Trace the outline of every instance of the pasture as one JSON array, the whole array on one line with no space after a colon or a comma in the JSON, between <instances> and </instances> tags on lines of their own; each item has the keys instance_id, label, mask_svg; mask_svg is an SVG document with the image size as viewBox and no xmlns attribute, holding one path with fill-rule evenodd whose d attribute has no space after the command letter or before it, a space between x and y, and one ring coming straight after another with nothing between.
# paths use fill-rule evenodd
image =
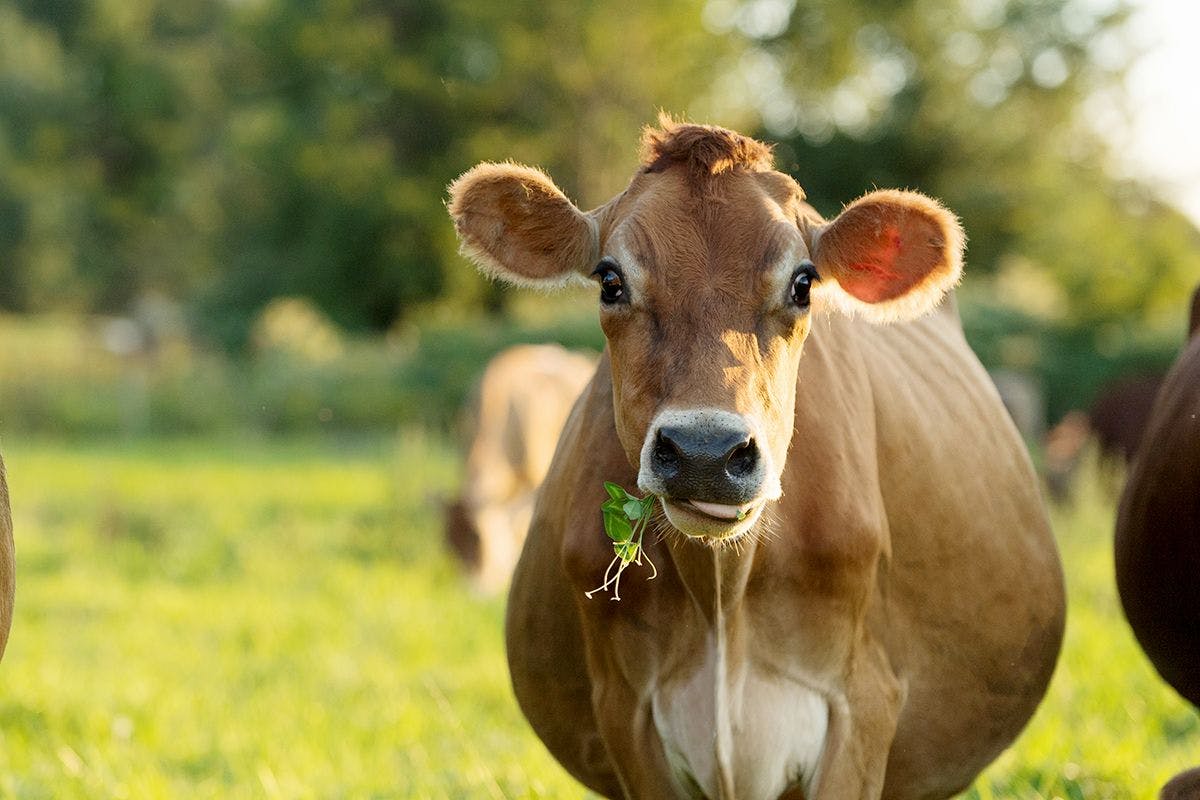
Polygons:
<instances>
[{"instance_id":1,"label":"pasture","mask_svg":"<svg viewBox=\"0 0 1200 800\"><path fill-rule=\"evenodd\" d=\"M98 440L83 445L8 436L2 442L13 498L18 564L17 609L7 655L0 667L0 798L580 798L586 795L547 755L521 718L509 691L502 649L503 602L468 592L442 549L437 497L454 489L458 468L452 447L436 437L407 433L373 440L303 439ZM1112 491L1086 480L1078 504L1053 516L1068 575L1070 605L1066 643L1048 698L1023 735L964 797L1084 800L1151 798L1168 776L1200 762L1200 718L1154 675L1120 616L1111 574Z\"/></svg>"}]
</instances>

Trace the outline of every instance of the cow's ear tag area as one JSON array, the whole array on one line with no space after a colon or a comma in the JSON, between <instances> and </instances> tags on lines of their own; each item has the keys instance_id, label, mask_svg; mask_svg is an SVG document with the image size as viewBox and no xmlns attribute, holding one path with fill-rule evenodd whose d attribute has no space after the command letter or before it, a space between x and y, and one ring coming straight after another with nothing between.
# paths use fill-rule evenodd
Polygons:
<instances>
[{"instance_id":1,"label":"cow's ear tag area","mask_svg":"<svg viewBox=\"0 0 1200 800\"><path fill-rule=\"evenodd\" d=\"M572 203L542 171L521 165L482 163L466 172L450 185L448 209L461 242L461 250L487 275L520 285L554 288L576 277L582 278L598 259L597 229L595 223Z\"/></svg>"},{"instance_id":2,"label":"cow's ear tag area","mask_svg":"<svg viewBox=\"0 0 1200 800\"><path fill-rule=\"evenodd\" d=\"M844 295L843 306L876 322L915 318L931 310L960 279L962 266L963 232L954 215L932 199L916 193L885 190L870 193L851 204L832 222L816 230L813 245L815 263L822 274L833 277Z\"/></svg>"}]
</instances>

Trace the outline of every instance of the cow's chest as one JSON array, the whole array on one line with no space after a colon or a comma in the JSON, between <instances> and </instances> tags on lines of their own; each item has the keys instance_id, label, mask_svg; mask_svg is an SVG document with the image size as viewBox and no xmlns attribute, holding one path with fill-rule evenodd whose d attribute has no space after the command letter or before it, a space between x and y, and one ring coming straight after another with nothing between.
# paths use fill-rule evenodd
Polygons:
<instances>
[{"instance_id":1,"label":"cow's chest","mask_svg":"<svg viewBox=\"0 0 1200 800\"><path fill-rule=\"evenodd\" d=\"M766 672L743 660L740 664L726 657L723 643L714 634L697 661L660 679L652 695L653 720L677 785L686 798L714 800L775 800L790 787L799 783L807 791L823 751L828 725L828 704L814 689L778 674Z\"/></svg>"}]
</instances>

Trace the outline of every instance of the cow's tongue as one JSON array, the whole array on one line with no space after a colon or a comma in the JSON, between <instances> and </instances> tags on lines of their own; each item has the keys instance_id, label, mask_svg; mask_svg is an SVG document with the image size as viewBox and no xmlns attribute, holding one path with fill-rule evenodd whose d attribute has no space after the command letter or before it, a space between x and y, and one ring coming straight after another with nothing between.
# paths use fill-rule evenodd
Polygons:
<instances>
[{"instance_id":1,"label":"cow's tongue","mask_svg":"<svg viewBox=\"0 0 1200 800\"><path fill-rule=\"evenodd\" d=\"M688 504L705 514L721 519L734 520L738 520L743 514L741 507L732 505L719 504L694 500L688 500Z\"/></svg>"}]
</instances>

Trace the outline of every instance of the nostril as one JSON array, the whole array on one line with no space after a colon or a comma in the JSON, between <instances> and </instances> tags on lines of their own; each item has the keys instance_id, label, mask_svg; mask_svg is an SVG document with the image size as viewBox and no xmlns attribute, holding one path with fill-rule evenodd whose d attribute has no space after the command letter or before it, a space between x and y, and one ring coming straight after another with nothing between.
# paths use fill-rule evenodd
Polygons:
<instances>
[{"instance_id":1,"label":"nostril","mask_svg":"<svg viewBox=\"0 0 1200 800\"><path fill-rule=\"evenodd\" d=\"M758 457L758 449L754 440L750 439L745 442L733 448L727 456L725 467L727 473L733 477L742 477L752 472L757 465Z\"/></svg>"},{"instance_id":2,"label":"nostril","mask_svg":"<svg viewBox=\"0 0 1200 800\"><path fill-rule=\"evenodd\" d=\"M655 465L661 470L673 471L678 468L681 456L678 446L661 431L656 435L652 455Z\"/></svg>"}]
</instances>

